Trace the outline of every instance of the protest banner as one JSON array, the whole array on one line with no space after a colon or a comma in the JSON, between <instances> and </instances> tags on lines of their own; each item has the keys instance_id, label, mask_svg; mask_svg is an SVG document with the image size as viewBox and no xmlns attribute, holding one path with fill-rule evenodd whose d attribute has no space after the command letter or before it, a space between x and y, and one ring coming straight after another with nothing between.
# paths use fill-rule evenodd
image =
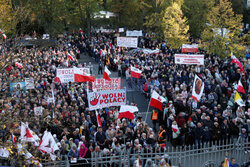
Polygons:
<instances>
[{"instance_id":1,"label":"protest banner","mask_svg":"<svg viewBox=\"0 0 250 167\"><path fill-rule=\"evenodd\" d=\"M10 83L10 90L12 96L15 92L16 93L26 92L26 89L25 82L18 82L14 83Z\"/></svg>"},{"instance_id":2,"label":"protest banner","mask_svg":"<svg viewBox=\"0 0 250 167\"><path fill-rule=\"evenodd\" d=\"M192 45L187 44L183 44L182 47L182 52L185 53L190 53L190 52L194 53L198 52L198 44L190 44Z\"/></svg>"},{"instance_id":3,"label":"protest banner","mask_svg":"<svg viewBox=\"0 0 250 167\"><path fill-rule=\"evenodd\" d=\"M103 78L97 78L99 79L95 78L97 79L93 82L88 82L87 87L88 90L98 91L101 90L108 90L117 89L121 89L121 79L119 78L111 78L111 81L106 80Z\"/></svg>"},{"instance_id":4,"label":"protest banner","mask_svg":"<svg viewBox=\"0 0 250 167\"><path fill-rule=\"evenodd\" d=\"M175 64L185 64L189 65L193 64L198 65L204 65L204 55L200 55L188 54L175 54Z\"/></svg>"},{"instance_id":5,"label":"protest banner","mask_svg":"<svg viewBox=\"0 0 250 167\"><path fill-rule=\"evenodd\" d=\"M87 97L88 95L88 98L89 110L93 110L103 108L112 106L116 106L125 105L126 103L126 91L122 89L117 89L119 90L108 90L93 92L88 92Z\"/></svg>"},{"instance_id":6,"label":"protest banner","mask_svg":"<svg viewBox=\"0 0 250 167\"><path fill-rule=\"evenodd\" d=\"M122 32L124 32L124 28L119 28L119 33Z\"/></svg>"},{"instance_id":7,"label":"protest banner","mask_svg":"<svg viewBox=\"0 0 250 167\"><path fill-rule=\"evenodd\" d=\"M88 68L67 68L65 69L57 69L56 72L56 76L60 78L61 83L75 82L74 81L74 69L76 70L79 69L85 73L88 74L90 74L90 69Z\"/></svg>"},{"instance_id":8,"label":"protest banner","mask_svg":"<svg viewBox=\"0 0 250 167\"><path fill-rule=\"evenodd\" d=\"M43 113L43 107L41 106L39 107L34 107L34 112L36 116L42 115Z\"/></svg>"},{"instance_id":9,"label":"protest banner","mask_svg":"<svg viewBox=\"0 0 250 167\"><path fill-rule=\"evenodd\" d=\"M34 89L35 87L34 83L34 79L32 78L25 78L25 81L26 89Z\"/></svg>"},{"instance_id":10,"label":"protest banner","mask_svg":"<svg viewBox=\"0 0 250 167\"><path fill-rule=\"evenodd\" d=\"M127 38L128 37L132 37L135 36L133 37L143 36L142 31L143 30L137 31L139 30L135 30L131 31L127 30L126 33Z\"/></svg>"},{"instance_id":11,"label":"protest banner","mask_svg":"<svg viewBox=\"0 0 250 167\"><path fill-rule=\"evenodd\" d=\"M138 39L136 38L121 37L117 37L117 46L124 47L138 48L137 47L138 43Z\"/></svg>"}]
</instances>

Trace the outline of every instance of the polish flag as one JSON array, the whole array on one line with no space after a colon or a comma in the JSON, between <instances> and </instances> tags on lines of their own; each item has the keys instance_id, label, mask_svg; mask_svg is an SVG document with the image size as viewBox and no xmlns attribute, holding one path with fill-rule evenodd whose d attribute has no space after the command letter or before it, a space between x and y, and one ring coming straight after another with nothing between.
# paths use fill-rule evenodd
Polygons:
<instances>
[{"instance_id":1,"label":"polish flag","mask_svg":"<svg viewBox=\"0 0 250 167\"><path fill-rule=\"evenodd\" d=\"M111 78L108 76L112 74L111 73L108 69L107 66L105 66L104 75L104 79L110 81L111 81Z\"/></svg>"},{"instance_id":2,"label":"polish flag","mask_svg":"<svg viewBox=\"0 0 250 167\"><path fill-rule=\"evenodd\" d=\"M98 127L102 127L101 120L99 115L97 111L96 110L96 115L97 119Z\"/></svg>"},{"instance_id":3,"label":"polish flag","mask_svg":"<svg viewBox=\"0 0 250 167\"><path fill-rule=\"evenodd\" d=\"M131 77L138 78L140 78L142 71L136 68L131 66Z\"/></svg>"},{"instance_id":4,"label":"polish flag","mask_svg":"<svg viewBox=\"0 0 250 167\"><path fill-rule=\"evenodd\" d=\"M95 77L94 76L90 76L90 75L85 73L81 70L76 68L75 70L74 68L74 82L88 82L86 81L94 82L95 81Z\"/></svg>"},{"instance_id":5,"label":"polish flag","mask_svg":"<svg viewBox=\"0 0 250 167\"><path fill-rule=\"evenodd\" d=\"M69 54L68 53L68 58L73 61L75 61L73 57Z\"/></svg>"},{"instance_id":6,"label":"polish flag","mask_svg":"<svg viewBox=\"0 0 250 167\"><path fill-rule=\"evenodd\" d=\"M246 93L242 84L240 80L239 79L237 91L242 93Z\"/></svg>"},{"instance_id":7,"label":"polish flag","mask_svg":"<svg viewBox=\"0 0 250 167\"><path fill-rule=\"evenodd\" d=\"M171 129L172 127L173 132L176 133L179 129L177 125L172 124Z\"/></svg>"},{"instance_id":8,"label":"polish flag","mask_svg":"<svg viewBox=\"0 0 250 167\"><path fill-rule=\"evenodd\" d=\"M162 111L163 102L167 101L166 100L165 98L161 96L154 90L152 94L150 102L150 106L151 106L158 109Z\"/></svg>"},{"instance_id":9,"label":"polish flag","mask_svg":"<svg viewBox=\"0 0 250 167\"><path fill-rule=\"evenodd\" d=\"M52 132L49 132L45 131L41 141L40 142L39 146L38 147L39 150L44 153L47 152L47 153L51 153L53 154L56 150L60 150L59 149L56 142L55 141L51 133Z\"/></svg>"},{"instance_id":10,"label":"polish flag","mask_svg":"<svg viewBox=\"0 0 250 167\"><path fill-rule=\"evenodd\" d=\"M35 30L34 33L34 37L38 36L37 35Z\"/></svg>"},{"instance_id":11,"label":"polish flag","mask_svg":"<svg viewBox=\"0 0 250 167\"><path fill-rule=\"evenodd\" d=\"M13 143L16 143L17 140L15 135L12 134L12 139Z\"/></svg>"},{"instance_id":12,"label":"polish flag","mask_svg":"<svg viewBox=\"0 0 250 167\"><path fill-rule=\"evenodd\" d=\"M23 65L21 63L15 62L15 66L21 69L23 68Z\"/></svg>"},{"instance_id":13,"label":"polish flag","mask_svg":"<svg viewBox=\"0 0 250 167\"><path fill-rule=\"evenodd\" d=\"M231 51L231 55L232 63L236 63L240 68L240 70L244 72L245 74L245 72L241 63L233 54Z\"/></svg>"},{"instance_id":14,"label":"polish flag","mask_svg":"<svg viewBox=\"0 0 250 167\"><path fill-rule=\"evenodd\" d=\"M7 38L6 33L5 35L3 32L3 37L5 40L6 42Z\"/></svg>"},{"instance_id":15,"label":"polish flag","mask_svg":"<svg viewBox=\"0 0 250 167\"><path fill-rule=\"evenodd\" d=\"M183 44L182 47L182 51L183 53L194 52L192 53L198 52L198 44L190 44L192 45L187 44Z\"/></svg>"},{"instance_id":16,"label":"polish flag","mask_svg":"<svg viewBox=\"0 0 250 167\"><path fill-rule=\"evenodd\" d=\"M127 118L133 120L134 118L134 112L138 112L138 110L139 112L138 107L129 105L122 105L120 109L118 118L120 119L123 118Z\"/></svg>"},{"instance_id":17,"label":"polish flag","mask_svg":"<svg viewBox=\"0 0 250 167\"><path fill-rule=\"evenodd\" d=\"M34 145L37 146L38 146L38 145L37 141L41 139L30 129L29 130L28 123L24 124L25 123L21 123L21 139L25 141L32 142L34 142Z\"/></svg>"}]
</instances>

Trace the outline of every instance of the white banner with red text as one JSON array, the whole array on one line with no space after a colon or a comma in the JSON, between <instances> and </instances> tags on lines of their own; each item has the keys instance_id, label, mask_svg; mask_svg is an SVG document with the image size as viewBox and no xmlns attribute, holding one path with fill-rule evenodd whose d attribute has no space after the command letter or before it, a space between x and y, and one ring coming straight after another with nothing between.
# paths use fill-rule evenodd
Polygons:
<instances>
[{"instance_id":1,"label":"white banner with red text","mask_svg":"<svg viewBox=\"0 0 250 167\"><path fill-rule=\"evenodd\" d=\"M75 82L74 81L74 70L79 69L83 72L89 74L90 74L90 69L88 68L66 68L64 69L57 69L56 72L56 76L60 78L61 83Z\"/></svg>"},{"instance_id":2,"label":"white banner with red text","mask_svg":"<svg viewBox=\"0 0 250 167\"><path fill-rule=\"evenodd\" d=\"M204 55L200 55L196 54L198 55L190 54L175 54L175 64L185 64L189 65L193 64L198 65L204 65Z\"/></svg>"},{"instance_id":3,"label":"white banner with red text","mask_svg":"<svg viewBox=\"0 0 250 167\"><path fill-rule=\"evenodd\" d=\"M91 90L93 91L106 90L121 89L121 78L111 78L111 81L106 80L103 78L96 78L94 82L88 82L87 87L87 89L91 91Z\"/></svg>"},{"instance_id":4,"label":"white banner with red text","mask_svg":"<svg viewBox=\"0 0 250 167\"><path fill-rule=\"evenodd\" d=\"M134 35L134 37L143 36L142 31L143 30L135 30L131 31L127 30L126 32L126 36L129 37L129 36L133 37Z\"/></svg>"},{"instance_id":5,"label":"white banner with red text","mask_svg":"<svg viewBox=\"0 0 250 167\"><path fill-rule=\"evenodd\" d=\"M118 106L125 105L126 103L126 90L124 89L121 89L117 90L108 90L93 92L88 92L88 98L89 110L101 109L102 108L113 106Z\"/></svg>"}]
</instances>

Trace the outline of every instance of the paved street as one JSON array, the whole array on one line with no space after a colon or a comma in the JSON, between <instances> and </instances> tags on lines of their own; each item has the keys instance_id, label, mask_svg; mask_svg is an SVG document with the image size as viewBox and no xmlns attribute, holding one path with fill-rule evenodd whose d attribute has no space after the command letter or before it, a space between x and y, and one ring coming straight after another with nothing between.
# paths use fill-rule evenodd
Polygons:
<instances>
[{"instance_id":1,"label":"paved street","mask_svg":"<svg viewBox=\"0 0 250 167\"><path fill-rule=\"evenodd\" d=\"M143 94L138 90L137 90L134 88L129 88L128 83L127 83L125 78L122 78L122 86L126 88L127 96L127 101L131 102L134 101L138 104L139 112L141 112L144 120L146 116L146 112L148 107L148 103L149 103L145 98L144 94ZM85 63L86 61L87 65L89 62L92 62L93 66L93 75L97 77L95 78L101 78L104 76L100 74L98 76L98 63L95 62L93 58L90 57L85 55L81 55L80 63ZM150 125L148 126L152 127L151 114L152 108L150 107L147 118L147 120L146 122ZM115 72L111 71L112 74L111 75L112 78L118 77L118 72Z\"/></svg>"}]
</instances>

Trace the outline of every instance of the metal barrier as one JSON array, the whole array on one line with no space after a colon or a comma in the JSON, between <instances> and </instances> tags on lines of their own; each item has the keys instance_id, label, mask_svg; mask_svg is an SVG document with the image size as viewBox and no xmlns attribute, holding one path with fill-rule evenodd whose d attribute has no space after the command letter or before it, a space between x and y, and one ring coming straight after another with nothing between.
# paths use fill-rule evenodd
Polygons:
<instances>
[{"instance_id":1,"label":"metal barrier","mask_svg":"<svg viewBox=\"0 0 250 167\"><path fill-rule=\"evenodd\" d=\"M110 166L119 167L133 167L136 160L140 157L142 167L144 167L148 159L151 159L156 166L160 166L160 159L166 159L170 164L171 162L172 167L176 166L187 167L218 167L225 157L229 158L234 157L239 165L240 166L244 165L248 161L250 157L250 142L240 139L235 143L230 141L213 143L202 143L199 145L185 146L171 147L173 146L163 148L159 147L154 147L153 150L147 149L124 149L120 152L115 154L110 153L96 152L91 152L92 158L86 159L78 159L77 163L72 163L68 160L67 156L59 161L48 162L41 164L46 167L52 166L55 167L76 167L80 166L93 167L106 167ZM6 159L0 158L0 166L16 166L10 161Z\"/></svg>"},{"instance_id":2,"label":"metal barrier","mask_svg":"<svg viewBox=\"0 0 250 167\"><path fill-rule=\"evenodd\" d=\"M173 166L190 167L218 167L225 157L229 158L234 157L239 165L244 165L248 161L249 157L250 146L250 142L238 142L234 143L229 141L224 142L208 143L202 143L197 149L195 145L189 146L167 147L164 149L158 147L153 150L141 149L142 150L132 149L126 149L122 150L119 154L115 154L105 155L101 152L92 152L92 157L88 164L84 164L92 167L105 167L109 166L124 167L130 167L134 166L134 162L140 157L142 167L144 167L148 159L151 159L156 166L160 166L160 160L164 158ZM80 163L70 164L70 166L79 166L84 165Z\"/></svg>"}]
</instances>

